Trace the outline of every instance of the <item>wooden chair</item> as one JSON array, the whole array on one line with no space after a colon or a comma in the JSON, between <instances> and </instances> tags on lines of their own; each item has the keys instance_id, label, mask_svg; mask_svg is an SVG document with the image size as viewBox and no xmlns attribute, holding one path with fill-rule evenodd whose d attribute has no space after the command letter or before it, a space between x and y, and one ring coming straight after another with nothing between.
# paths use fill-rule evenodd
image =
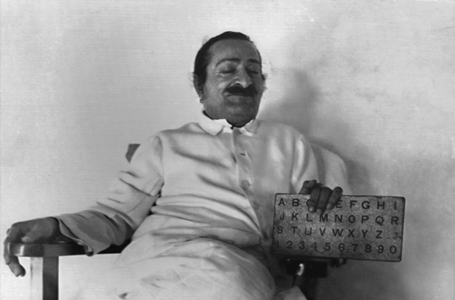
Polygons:
<instances>
[{"instance_id":1,"label":"wooden chair","mask_svg":"<svg viewBox=\"0 0 455 300\"><path fill-rule=\"evenodd\" d=\"M46 244L34 244L12 243L7 245L12 255L19 257L30 257L30 263L31 288L34 292L31 296L32 300L44 299L45 300L57 300L59 297L59 258L64 256L85 255L84 248L76 243L72 242L64 242L66 243ZM327 277L328 262L323 260L308 260L311 258L283 258L286 265L289 276L294 276L294 282L301 288L308 300L315 299L316 294L317 279ZM97 254L114 254L119 253L127 246L128 242L121 246L113 246ZM299 272L300 265L304 265L304 273ZM295 282L297 278L300 282Z\"/></svg>"},{"instance_id":2,"label":"wooden chair","mask_svg":"<svg viewBox=\"0 0 455 300\"><path fill-rule=\"evenodd\" d=\"M11 254L18 257L30 257L30 265L31 287L32 291L36 291L30 296L32 300L42 299L47 300L57 300L59 293L59 257L64 256L81 255L85 255L84 248L76 243L72 242L64 242L66 243L46 244L34 244L12 243L7 245L9 248ZM120 246L112 246L99 254L111 254L120 253L127 244Z\"/></svg>"},{"instance_id":3,"label":"wooden chair","mask_svg":"<svg viewBox=\"0 0 455 300\"><path fill-rule=\"evenodd\" d=\"M42 299L47 300L57 300L59 296L59 258L64 256L85 255L84 247L74 242L66 242L62 243L34 244L14 243L8 244L9 249L11 254L18 257L30 257L30 265L31 287L34 292L31 296L32 300ZM294 276L294 282L299 279L298 285L309 300L315 299L317 278L327 277L328 264L327 260L314 260L310 258L283 258L283 262L286 266L289 275ZM114 254L119 253L127 246L129 242L119 246L113 246L97 254ZM130 144L126 156L129 162L139 144ZM300 272L302 266L304 266L304 272Z\"/></svg>"}]
</instances>

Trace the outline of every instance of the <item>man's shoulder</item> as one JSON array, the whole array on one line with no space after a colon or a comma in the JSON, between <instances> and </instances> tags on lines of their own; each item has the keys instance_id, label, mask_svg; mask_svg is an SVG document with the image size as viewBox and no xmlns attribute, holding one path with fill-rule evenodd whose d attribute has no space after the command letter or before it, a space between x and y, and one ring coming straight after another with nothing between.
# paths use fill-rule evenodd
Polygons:
<instances>
[{"instance_id":1,"label":"man's shoulder","mask_svg":"<svg viewBox=\"0 0 455 300\"><path fill-rule=\"evenodd\" d=\"M191 122L183 125L179 127L167 129L160 131L156 134L156 136L161 137L169 137L183 134L198 133L202 132L202 128L200 126L197 122Z\"/></svg>"},{"instance_id":2,"label":"man's shoulder","mask_svg":"<svg viewBox=\"0 0 455 300\"><path fill-rule=\"evenodd\" d=\"M189 122L178 127L165 129L159 132L160 133L169 134L183 132L192 131L199 130L197 129L201 127L198 124L198 122Z\"/></svg>"}]
</instances>

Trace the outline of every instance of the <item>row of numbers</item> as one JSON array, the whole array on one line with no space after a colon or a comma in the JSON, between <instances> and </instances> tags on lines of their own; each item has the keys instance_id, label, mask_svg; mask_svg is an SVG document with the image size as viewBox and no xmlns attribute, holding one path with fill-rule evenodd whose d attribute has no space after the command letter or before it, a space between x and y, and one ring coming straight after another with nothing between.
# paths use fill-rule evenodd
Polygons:
<instances>
[{"instance_id":1,"label":"row of numbers","mask_svg":"<svg viewBox=\"0 0 455 300\"><path fill-rule=\"evenodd\" d=\"M339 243L338 245L333 245L328 242L319 246L315 241L310 245L305 244L305 242L301 241L297 243L293 243L293 241L288 240L285 244L285 249L303 250L309 248L313 249L318 252L326 252L334 250L337 251L342 252L346 251L371 253L371 252L375 251L380 254L387 252L391 254L395 254L398 252L398 248L393 245L389 246L388 248L382 245L378 245L374 247L370 244L361 244L363 245L352 243L347 244L343 243ZM277 248L281 247L278 242L276 244Z\"/></svg>"}]
</instances>

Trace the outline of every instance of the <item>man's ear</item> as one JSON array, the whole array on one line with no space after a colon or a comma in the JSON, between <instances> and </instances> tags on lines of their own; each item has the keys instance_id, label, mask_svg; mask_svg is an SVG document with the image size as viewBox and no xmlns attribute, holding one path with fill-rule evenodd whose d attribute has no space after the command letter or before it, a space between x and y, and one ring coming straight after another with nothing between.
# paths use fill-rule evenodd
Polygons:
<instances>
[{"instance_id":1,"label":"man's ear","mask_svg":"<svg viewBox=\"0 0 455 300\"><path fill-rule=\"evenodd\" d=\"M262 92L263 92L267 89L266 84L267 74L261 73L262 81L263 79L262 88Z\"/></svg>"},{"instance_id":2,"label":"man's ear","mask_svg":"<svg viewBox=\"0 0 455 300\"><path fill-rule=\"evenodd\" d=\"M199 77L197 75L193 74L193 85L202 103L203 93L203 88L201 84L200 83Z\"/></svg>"}]
</instances>

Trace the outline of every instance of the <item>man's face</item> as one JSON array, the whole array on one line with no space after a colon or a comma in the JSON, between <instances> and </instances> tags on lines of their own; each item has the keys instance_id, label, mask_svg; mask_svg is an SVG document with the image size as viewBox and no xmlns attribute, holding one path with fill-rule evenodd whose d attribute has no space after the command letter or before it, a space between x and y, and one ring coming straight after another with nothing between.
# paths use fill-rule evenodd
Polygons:
<instances>
[{"instance_id":1,"label":"man's face","mask_svg":"<svg viewBox=\"0 0 455 300\"><path fill-rule=\"evenodd\" d=\"M203 103L206 114L213 119L226 119L231 125L239 127L244 125L256 117L261 99L264 89L264 85L259 54L255 46L251 42L240 40L231 39L217 42L211 46L210 50L211 56L211 60L207 68L207 78L204 87L201 102Z\"/></svg>"}]
</instances>

